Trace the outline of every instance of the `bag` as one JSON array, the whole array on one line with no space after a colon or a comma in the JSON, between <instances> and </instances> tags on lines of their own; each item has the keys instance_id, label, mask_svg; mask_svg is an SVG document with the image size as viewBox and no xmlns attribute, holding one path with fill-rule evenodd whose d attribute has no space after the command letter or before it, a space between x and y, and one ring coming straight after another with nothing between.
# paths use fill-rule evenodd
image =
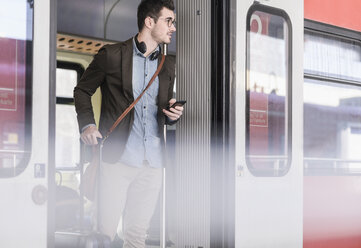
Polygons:
<instances>
[{"instance_id":1,"label":"bag","mask_svg":"<svg viewBox=\"0 0 361 248\"><path fill-rule=\"evenodd\" d=\"M79 188L82 195L86 197L88 200L92 201L96 200L95 199L96 192L97 178L99 167L99 161L100 163L99 157L100 153L99 149L99 145L95 145L97 146L92 146L92 159L90 163L86 168L84 172L81 176Z\"/></svg>"},{"instance_id":2,"label":"bag","mask_svg":"<svg viewBox=\"0 0 361 248\"><path fill-rule=\"evenodd\" d=\"M56 212L55 219L55 230L63 230L73 228L78 225L78 218L80 211L81 200L79 195L77 191L69 187L64 186L60 185L57 185L55 194L56 198L55 211Z\"/></svg>"}]
</instances>

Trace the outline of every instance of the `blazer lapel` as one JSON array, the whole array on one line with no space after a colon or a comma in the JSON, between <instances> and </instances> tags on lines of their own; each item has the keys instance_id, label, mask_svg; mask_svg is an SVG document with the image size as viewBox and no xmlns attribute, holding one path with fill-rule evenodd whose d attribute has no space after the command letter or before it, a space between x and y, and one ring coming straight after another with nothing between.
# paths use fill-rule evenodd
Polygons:
<instances>
[{"instance_id":1,"label":"blazer lapel","mask_svg":"<svg viewBox=\"0 0 361 248\"><path fill-rule=\"evenodd\" d=\"M133 102L134 100L132 85L132 78L133 58L133 38L129 39L123 43L122 50L122 58L121 71L123 87L125 96L127 97L130 102Z\"/></svg>"}]
</instances>

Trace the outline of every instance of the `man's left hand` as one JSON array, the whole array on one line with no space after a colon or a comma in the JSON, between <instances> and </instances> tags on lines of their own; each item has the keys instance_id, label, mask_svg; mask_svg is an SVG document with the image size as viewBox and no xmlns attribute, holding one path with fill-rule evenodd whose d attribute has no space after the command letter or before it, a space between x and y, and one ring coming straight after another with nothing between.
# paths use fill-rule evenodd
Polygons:
<instances>
[{"instance_id":1,"label":"man's left hand","mask_svg":"<svg viewBox=\"0 0 361 248\"><path fill-rule=\"evenodd\" d=\"M163 113L171 120L174 121L179 119L183 112L183 106L175 106L174 108L170 108L169 111L165 109L163 109ZM172 106L176 101L177 100L173 98L169 100L169 106Z\"/></svg>"}]
</instances>

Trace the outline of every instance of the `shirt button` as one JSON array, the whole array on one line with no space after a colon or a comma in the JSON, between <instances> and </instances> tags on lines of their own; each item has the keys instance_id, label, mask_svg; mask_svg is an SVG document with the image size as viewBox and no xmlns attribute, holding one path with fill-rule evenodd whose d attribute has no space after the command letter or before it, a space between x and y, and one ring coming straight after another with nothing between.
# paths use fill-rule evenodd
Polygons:
<instances>
[{"instance_id":1,"label":"shirt button","mask_svg":"<svg viewBox=\"0 0 361 248\"><path fill-rule=\"evenodd\" d=\"M146 106L144 106L144 109L146 109Z\"/></svg>"},{"instance_id":2,"label":"shirt button","mask_svg":"<svg viewBox=\"0 0 361 248\"><path fill-rule=\"evenodd\" d=\"M145 137L144 141L148 141L147 140Z\"/></svg>"}]
</instances>

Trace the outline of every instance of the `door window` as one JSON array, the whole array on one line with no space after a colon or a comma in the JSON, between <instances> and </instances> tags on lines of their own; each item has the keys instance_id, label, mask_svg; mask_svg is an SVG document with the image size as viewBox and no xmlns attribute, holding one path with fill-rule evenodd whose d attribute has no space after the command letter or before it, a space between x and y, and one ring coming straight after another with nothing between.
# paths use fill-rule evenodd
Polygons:
<instances>
[{"instance_id":1,"label":"door window","mask_svg":"<svg viewBox=\"0 0 361 248\"><path fill-rule=\"evenodd\" d=\"M58 61L56 73L57 84L56 89L56 97L57 101L56 108L56 169L70 169L78 166L80 161L80 140L79 131L74 104L73 91L84 70L82 66L78 64Z\"/></svg>"},{"instance_id":2,"label":"door window","mask_svg":"<svg viewBox=\"0 0 361 248\"><path fill-rule=\"evenodd\" d=\"M13 177L19 175L26 167L30 158L32 129L31 130L32 122L31 114L32 106L32 63L33 5L32 1L20 0L11 0L13 1L0 0L0 105L0 177Z\"/></svg>"},{"instance_id":3,"label":"door window","mask_svg":"<svg viewBox=\"0 0 361 248\"><path fill-rule=\"evenodd\" d=\"M289 169L291 160L291 87L292 83L291 46L291 41L292 33L290 20L286 13L282 10L277 9L260 5L253 5L248 13L247 20L247 62L246 85L246 155L247 165L252 174L256 176L282 176L286 174Z\"/></svg>"}]
</instances>

